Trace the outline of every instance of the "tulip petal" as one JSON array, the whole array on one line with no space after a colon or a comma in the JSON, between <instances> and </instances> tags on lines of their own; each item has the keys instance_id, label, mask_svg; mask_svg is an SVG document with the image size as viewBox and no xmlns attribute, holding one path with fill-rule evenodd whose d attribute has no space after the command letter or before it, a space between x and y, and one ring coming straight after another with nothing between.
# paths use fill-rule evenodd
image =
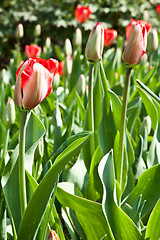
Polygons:
<instances>
[{"instance_id":1,"label":"tulip petal","mask_svg":"<svg viewBox=\"0 0 160 240\"><path fill-rule=\"evenodd\" d=\"M25 70L21 76L22 77L23 95L22 104L25 109L29 109L33 108L43 101L49 94L52 88L52 84L53 76L49 71L40 64L39 63L35 63L34 65L33 63L33 70L32 72L28 71L31 69L25 69ZM28 81L25 80L28 78ZM29 72L29 76L28 74Z\"/></svg>"}]
</instances>

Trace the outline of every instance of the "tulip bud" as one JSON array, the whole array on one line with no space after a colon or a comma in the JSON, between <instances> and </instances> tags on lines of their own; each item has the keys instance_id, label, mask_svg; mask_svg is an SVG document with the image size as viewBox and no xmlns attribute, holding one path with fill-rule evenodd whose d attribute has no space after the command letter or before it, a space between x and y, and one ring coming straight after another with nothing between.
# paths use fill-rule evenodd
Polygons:
<instances>
[{"instance_id":1,"label":"tulip bud","mask_svg":"<svg viewBox=\"0 0 160 240\"><path fill-rule=\"evenodd\" d=\"M13 98L9 98L7 102L6 108L5 109L5 113L4 120L7 126L12 126L10 125L14 124L15 120L15 105L13 100L11 99Z\"/></svg>"},{"instance_id":2,"label":"tulip bud","mask_svg":"<svg viewBox=\"0 0 160 240\"><path fill-rule=\"evenodd\" d=\"M91 32L88 40L86 48L86 52L85 52L87 60L91 62L96 62L100 60L101 59L104 45L104 29L101 23L99 22L98 22Z\"/></svg>"},{"instance_id":3,"label":"tulip bud","mask_svg":"<svg viewBox=\"0 0 160 240\"><path fill-rule=\"evenodd\" d=\"M140 128L140 134L142 134L145 127L147 128L147 132L148 136L151 130L151 120L149 116L149 115L145 117Z\"/></svg>"},{"instance_id":4,"label":"tulip bud","mask_svg":"<svg viewBox=\"0 0 160 240\"><path fill-rule=\"evenodd\" d=\"M84 95L85 91L85 86L86 88L85 81L85 76L82 74L81 74L76 85L76 90L80 96Z\"/></svg>"},{"instance_id":5,"label":"tulip bud","mask_svg":"<svg viewBox=\"0 0 160 240\"><path fill-rule=\"evenodd\" d=\"M147 43L147 51L149 52L153 52L158 49L158 37L157 30L156 29L152 29L149 34L148 36Z\"/></svg>"},{"instance_id":6,"label":"tulip bud","mask_svg":"<svg viewBox=\"0 0 160 240\"><path fill-rule=\"evenodd\" d=\"M59 237L55 231L51 230L49 236L48 235L48 240L60 240Z\"/></svg>"},{"instance_id":7,"label":"tulip bud","mask_svg":"<svg viewBox=\"0 0 160 240\"><path fill-rule=\"evenodd\" d=\"M1 72L1 74L2 80L5 85L9 84L9 76L8 72L4 67Z\"/></svg>"},{"instance_id":8,"label":"tulip bud","mask_svg":"<svg viewBox=\"0 0 160 240\"><path fill-rule=\"evenodd\" d=\"M74 43L76 47L80 47L81 49L82 41L82 33L80 28L77 28L76 31L74 41Z\"/></svg>"},{"instance_id":9,"label":"tulip bud","mask_svg":"<svg viewBox=\"0 0 160 240\"><path fill-rule=\"evenodd\" d=\"M146 51L147 39L147 31L145 25L137 23L134 28L128 42L123 54L123 60L126 65L130 67L134 66L135 65L139 64L143 56Z\"/></svg>"},{"instance_id":10,"label":"tulip bud","mask_svg":"<svg viewBox=\"0 0 160 240\"><path fill-rule=\"evenodd\" d=\"M35 27L35 32L34 33L35 37L37 37L41 35L41 25L39 24L38 23Z\"/></svg>"},{"instance_id":11,"label":"tulip bud","mask_svg":"<svg viewBox=\"0 0 160 240\"><path fill-rule=\"evenodd\" d=\"M20 23L19 23L16 30L15 37L18 39L22 38L24 36L24 32L23 25Z\"/></svg>"},{"instance_id":12,"label":"tulip bud","mask_svg":"<svg viewBox=\"0 0 160 240\"><path fill-rule=\"evenodd\" d=\"M72 56L66 56L65 60L64 61L64 67L63 71L65 75L67 75L71 74L72 70Z\"/></svg>"},{"instance_id":13,"label":"tulip bud","mask_svg":"<svg viewBox=\"0 0 160 240\"><path fill-rule=\"evenodd\" d=\"M59 85L60 80L60 76L59 73L56 73L52 83L52 87L53 89L57 89Z\"/></svg>"},{"instance_id":14,"label":"tulip bud","mask_svg":"<svg viewBox=\"0 0 160 240\"><path fill-rule=\"evenodd\" d=\"M49 36L48 38L47 36L45 45L48 50L51 46L51 40Z\"/></svg>"},{"instance_id":15,"label":"tulip bud","mask_svg":"<svg viewBox=\"0 0 160 240\"><path fill-rule=\"evenodd\" d=\"M71 41L67 38L65 41L64 52L65 50L65 56L71 56L72 54L72 48Z\"/></svg>"}]
</instances>

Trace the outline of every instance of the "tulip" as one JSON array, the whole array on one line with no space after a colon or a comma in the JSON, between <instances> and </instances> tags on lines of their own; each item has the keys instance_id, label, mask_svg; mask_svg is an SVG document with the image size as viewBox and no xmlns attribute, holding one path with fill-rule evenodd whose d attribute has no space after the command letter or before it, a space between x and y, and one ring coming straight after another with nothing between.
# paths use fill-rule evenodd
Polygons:
<instances>
[{"instance_id":1,"label":"tulip","mask_svg":"<svg viewBox=\"0 0 160 240\"><path fill-rule=\"evenodd\" d=\"M147 43L147 51L149 52L153 52L158 49L158 37L157 30L156 29L152 29L149 34L148 36Z\"/></svg>"},{"instance_id":2,"label":"tulip","mask_svg":"<svg viewBox=\"0 0 160 240\"><path fill-rule=\"evenodd\" d=\"M41 35L41 26L42 25L38 24L35 26L35 30L34 33L35 37L37 37Z\"/></svg>"},{"instance_id":3,"label":"tulip","mask_svg":"<svg viewBox=\"0 0 160 240\"><path fill-rule=\"evenodd\" d=\"M64 49L65 53L65 56L71 56L72 54L72 48L71 41L67 38L65 41Z\"/></svg>"},{"instance_id":4,"label":"tulip","mask_svg":"<svg viewBox=\"0 0 160 240\"><path fill-rule=\"evenodd\" d=\"M12 126L10 125L14 124L15 120L15 107L14 102L12 98L9 98L7 102L7 104L5 110L4 120L7 126Z\"/></svg>"},{"instance_id":5,"label":"tulip","mask_svg":"<svg viewBox=\"0 0 160 240\"><path fill-rule=\"evenodd\" d=\"M89 19L91 13L92 13L89 7L78 5L76 8L75 13L75 17L78 22L83 23Z\"/></svg>"},{"instance_id":6,"label":"tulip","mask_svg":"<svg viewBox=\"0 0 160 240\"><path fill-rule=\"evenodd\" d=\"M60 77L63 73L64 65L64 61L60 62L59 63L57 72L59 75Z\"/></svg>"},{"instance_id":7,"label":"tulip","mask_svg":"<svg viewBox=\"0 0 160 240\"><path fill-rule=\"evenodd\" d=\"M24 33L23 24L19 23L17 27L15 35L17 39L19 39L23 37L24 35Z\"/></svg>"},{"instance_id":8,"label":"tulip","mask_svg":"<svg viewBox=\"0 0 160 240\"><path fill-rule=\"evenodd\" d=\"M156 9L160 16L160 4L158 5L157 5Z\"/></svg>"},{"instance_id":9,"label":"tulip","mask_svg":"<svg viewBox=\"0 0 160 240\"><path fill-rule=\"evenodd\" d=\"M55 74L58 68L58 61L53 59L45 60L46 59L36 58L29 58L29 59L22 63L18 69L16 73L16 81L14 95L15 102L17 106L23 109L23 108L28 110L33 108L43 101L49 94L51 92L52 86L52 81Z\"/></svg>"},{"instance_id":10,"label":"tulip","mask_svg":"<svg viewBox=\"0 0 160 240\"><path fill-rule=\"evenodd\" d=\"M100 60L102 55L104 44L104 29L101 23L99 22L98 22L91 32L87 43L86 50L86 57L88 61L92 62L96 62Z\"/></svg>"},{"instance_id":11,"label":"tulip","mask_svg":"<svg viewBox=\"0 0 160 240\"><path fill-rule=\"evenodd\" d=\"M143 20L138 20L132 19L130 23L127 25L126 30L126 38L128 42L131 35L136 24L138 23L142 26L146 25L145 26L148 34L149 32L149 31L152 25L150 25L152 24Z\"/></svg>"},{"instance_id":12,"label":"tulip","mask_svg":"<svg viewBox=\"0 0 160 240\"><path fill-rule=\"evenodd\" d=\"M33 45L26 45L25 48L25 52L28 58L35 58L40 56L41 52L41 47L35 44L31 44Z\"/></svg>"},{"instance_id":13,"label":"tulip","mask_svg":"<svg viewBox=\"0 0 160 240\"><path fill-rule=\"evenodd\" d=\"M60 79L60 75L57 73L56 73L53 80L52 84L52 88L55 89L57 89L59 85Z\"/></svg>"},{"instance_id":14,"label":"tulip","mask_svg":"<svg viewBox=\"0 0 160 240\"><path fill-rule=\"evenodd\" d=\"M109 47L110 47L117 38L117 31L113 29L106 28L105 30L104 28L104 46Z\"/></svg>"},{"instance_id":15,"label":"tulip","mask_svg":"<svg viewBox=\"0 0 160 240\"><path fill-rule=\"evenodd\" d=\"M48 240L60 240L59 237L55 231L51 230L49 236L48 235Z\"/></svg>"},{"instance_id":16,"label":"tulip","mask_svg":"<svg viewBox=\"0 0 160 240\"><path fill-rule=\"evenodd\" d=\"M50 37L46 37L46 40L45 45L48 50L51 46L51 41Z\"/></svg>"},{"instance_id":17,"label":"tulip","mask_svg":"<svg viewBox=\"0 0 160 240\"><path fill-rule=\"evenodd\" d=\"M80 96L83 96L84 95L86 86L85 81L85 76L82 74L80 74L80 76L77 82L76 86L76 90Z\"/></svg>"},{"instance_id":18,"label":"tulip","mask_svg":"<svg viewBox=\"0 0 160 240\"><path fill-rule=\"evenodd\" d=\"M128 42L123 54L123 60L126 65L130 67L134 66L135 65L139 64L142 58L142 57L146 51L147 39L147 30L144 24L137 23L134 28Z\"/></svg>"},{"instance_id":19,"label":"tulip","mask_svg":"<svg viewBox=\"0 0 160 240\"><path fill-rule=\"evenodd\" d=\"M76 47L80 47L81 49L82 41L82 33L80 28L77 28L76 31L74 40L74 44Z\"/></svg>"},{"instance_id":20,"label":"tulip","mask_svg":"<svg viewBox=\"0 0 160 240\"><path fill-rule=\"evenodd\" d=\"M68 56L70 55L66 56L65 60L64 61L64 66L63 71L65 75L67 75L71 74L72 70L72 56Z\"/></svg>"}]
</instances>

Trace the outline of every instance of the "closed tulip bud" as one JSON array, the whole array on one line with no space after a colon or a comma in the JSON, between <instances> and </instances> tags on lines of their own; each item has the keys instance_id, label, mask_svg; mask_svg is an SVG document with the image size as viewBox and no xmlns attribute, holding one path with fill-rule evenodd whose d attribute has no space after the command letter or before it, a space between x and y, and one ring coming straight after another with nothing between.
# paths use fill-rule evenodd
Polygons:
<instances>
[{"instance_id":1,"label":"closed tulip bud","mask_svg":"<svg viewBox=\"0 0 160 240\"><path fill-rule=\"evenodd\" d=\"M66 56L65 60L64 61L64 66L63 71L65 75L67 75L71 74L72 70L72 56Z\"/></svg>"},{"instance_id":2,"label":"closed tulip bud","mask_svg":"<svg viewBox=\"0 0 160 240\"><path fill-rule=\"evenodd\" d=\"M59 237L55 231L51 230L49 236L48 235L48 240L60 240Z\"/></svg>"},{"instance_id":3,"label":"closed tulip bud","mask_svg":"<svg viewBox=\"0 0 160 240\"><path fill-rule=\"evenodd\" d=\"M34 33L35 37L37 37L41 35L41 25L39 24L38 23L35 27L35 32Z\"/></svg>"},{"instance_id":4,"label":"closed tulip bud","mask_svg":"<svg viewBox=\"0 0 160 240\"><path fill-rule=\"evenodd\" d=\"M2 80L5 85L9 84L9 76L8 72L4 67L1 72L1 74Z\"/></svg>"},{"instance_id":5,"label":"closed tulip bud","mask_svg":"<svg viewBox=\"0 0 160 240\"><path fill-rule=\"evenodd\" d=\"M20 23L19 23L16 30L15 37L18 39L22 38L24 36L24 32L23 25Z\"/></svg>"},{"instance_id":6,"label":"closed tulip bud","mask_svg":"<svg viewBox=\"0 0 160 240\"><path fill-rule=\"evenodd\" d=\"M145 25L137 23L134 28L128 42L123 54L123 60L126 65L130 67L134 66L135 65L139 64L143 56L146 51L147 39L147 31Z\"/></svg>"},{"instance_id":7,"label":"closed tulip bud","mask_svg":"<svg viewBox=\"0 0 160 240\"><path fill-rule=\"evenodd\" d=\"M76 90L80 96L84 95L85 91L86 84L85 83L85 76L82 74L81 74L76 85Z\"/></svg>"},{"instance_id":8,"label":"closed tulip bud","mask_svg":"<svg viewBox=\"0 0 160 240\"><path fill-rule=\"evenodd\" d=\"M58 68L58 61L53 59L45 60L46 59L36 58L29 58L29 59L22 63L18 69L16 73L16 81L14 95L14 100L18 107L25 109L31 109L38 105L40 103L48 96L52 89L52 81L56 72Z\"/></svg>"},{"instance_id":9,"label":"closed tulip bud","mask_svg":"<svg viewBox=\"0 0 160 240\"><path fill-rule=\"evenodd\" d=\"M149 116L149 115L145 117L140 128L140 133L142 136L145 126L147 128L147 132L148 136L151 130L151 120Z\"/></svg>"},{"instance_id":10,"label":"closed tulip bud","mask_svg":"<svg viewBox=\"0 0 160 240\"><path fill-rule=\"evenodd\" d=\"M87 60L94 63L100 60L102 56L104 45L104 29L101 23L99 22L98 22L91 32L88 40L86 48L86 52L85 52Z\"/></svg>"},{"instance_id":11,"label":"closed tulip bud","mask_svg":"<svg viewBox=\"0 0 160 240\"><path fill-rule=\"evenodd\" d=\"M156 29L152 29L149 34L147 40L147 51L149 52L153 52L158 49L158 37L157 30Z\"/></svg>"},{"instance_id":12,"label":"closed tulip bud","mask_svg":"<svg viewBox=\"0 0 160 240\"><path fill-rule=\"evenodd\" d=\"M60 76L59 73L56 73L53 80L52 85L52 86L53 89L57 89L59 85L60 80Z\"/></svg>"},{"instance_id":13,"label":"closed tulip bud","mask_svg":"<svg viewBox=\"0 0 160 240\"><path fill-rule=\"evenodd\" d=\"M72 54L72 48L71 41L67 38L65 41L64 52L65 50L65 56L71 56Z\"/></svg>"},{"instance_id":14,"label":"closed tulip bud","mask_svg":"<svg viewBox=\"0 0 160 240\"><path fill-rule=\"evenodd\" d=\"M45 45L48 50L51 46L51 40L49 36L48 38L47 36Z\"/></svg>"},{"instance_id":15,"label":"closed tulip bud","mask_svg":"<svg viewBox=\"0 0 160 240\"><path fill-rule=\"evenodd\" d=\"M15 120L15 105L13 100L11 99L13 98L9 98L7 102L6 108L5 109L5 113L4 120L7 126L12 126L10 125L14 124Z\"/></svg>"},{"instance_id":16,"label":"closed tulip bud","mask_svg":"<svg viewBox=\"0 0 160 240\"><path fill-rule=\"evenodd\" d=\"M76 31L74 41L74 43L76 47L80 47L81 49L82 43L82 33L80 28L77 28Z\"/></svg>"}]
</instances>

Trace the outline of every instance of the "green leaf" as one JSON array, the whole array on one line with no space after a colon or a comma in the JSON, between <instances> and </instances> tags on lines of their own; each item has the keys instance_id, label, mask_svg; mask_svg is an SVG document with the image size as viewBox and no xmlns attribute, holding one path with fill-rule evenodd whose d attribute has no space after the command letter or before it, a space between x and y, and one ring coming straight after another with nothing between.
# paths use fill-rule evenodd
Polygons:
<instances>
[{"instance_id":1,"label":"green leaf","mask_svg":"<svg viewBox=\"0 0 160 240\"><path fill-rule=\"evenodd\" d=\"M139 196L142 194L142 201L146 200L146 202L142 212L142 217L150 211L154 206L160 197L160 190L159 192L160 186L160 165L158 164L146 170L140 177L137 184L133 190L130 194L126 199L125 202L132 206L138 197Z\"/></svg>"},{"instance_id":2,"label":"green leaf","mask_svg":"<svg viewBox=\"0 0 160 240\"><path fill-rule=\"evenodd\" d=\"M18 240L22 240L23 239L28 240L32 240L37 230L42 218L53 190L54 187L58 176L64 167L72 157L76 155L81 149L84 144L89 140L90 136L90 133L86 136L76 140L67 147L56 159L53 165L47 173L39 185L28 204L23 217L21 223L18 235Z\"/></svg>"},{"instance_id":3,"label":"green leaf","mask_svg":"<svg viewBox=\"0 0 160 240\"><path fill-rule=\"evenodd\" d=\"M157 125L158 117L157 109L156 108L154 104L148 94L146 94L146 92L140 88L138 86L138 91L141 97L149 116L150 116L152 124L153 131L154 130L155 130Z\"/></svg>"},{"instance_id":4,"label":"green leaf","mask_svg":"<svg viewBox=\"0 0 160 240\"><path fill-rule=\"evenodd\" d=\"M105 216L108 221L114 237L116 239L121 239L126 240L130 239L135 240L139 239L144 240L144 239L136 226L130 218L125 214L120 207L118 207L116 203L114 198L115 180L114 166L113 161L112 150L104 156L101 161L99 165L99 173L103 186L104 191L102 205Z\"/></svg>"},{"instance_id":5,"label":"green leaf","mask_svg":"<svg viewBox=\"0 0 160 240\"><path fill-rule=\"evenodd\" d=\"M101 204L97 203L81 197L74 195L76 193L74 185L70 183L59 183L58 186L57 191L57 195L56 195L58 199L63 205L68 207L74 210L78 219L78 220L82 227L86 235L87 239L87 240L100 239L106 234L107 234L107 240L112 239L109 235L109 231L107 225L107 223L103 214L102 208Z\"/></svg>"},{"instance_id":6,"label":"green leaf","mask_svg":"<svg viewBox=\"0 0 160 240\"><path fill-rule=\"evenodd\" d=\"M145 236L146 238L149 237L149 240L159 240L160 236L160 228L158 227L160 222L160 199L159 199L156 204L149 218L148 222Z\"/></svg>"},{"instance_id":7,"label":"green leaf","mask_svg":"<svg viewBox=\"0 0 160 240\"><path fill-rule=\"evenodd\" d=\"M101 151L100 146L98 146L93 156L91 163L90 169L88 182L86 191L85 196L86 198L95 201L99 201L97 200L101 199L102 193L102 186L101 182L99 178L98 171L98 165L102 157L102 155Z\"/></svg>"}]
</instances>

